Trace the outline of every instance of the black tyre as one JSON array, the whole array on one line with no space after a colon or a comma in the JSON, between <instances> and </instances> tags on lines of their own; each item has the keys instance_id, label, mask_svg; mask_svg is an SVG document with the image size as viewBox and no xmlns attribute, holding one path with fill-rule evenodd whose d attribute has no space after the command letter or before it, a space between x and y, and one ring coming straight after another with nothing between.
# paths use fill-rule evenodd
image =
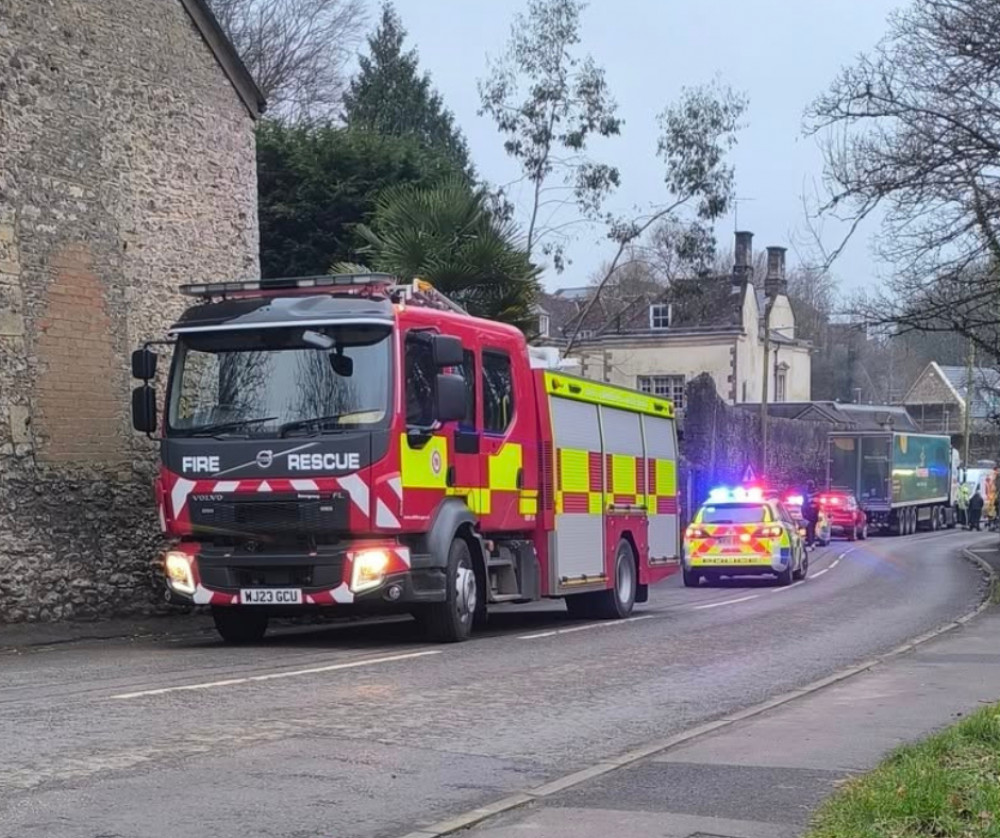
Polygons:
<instances>
[{"instance_id":1,"label":"black tyre","mask_svg":"<svg viewBox=\"0 0 1000 838\"><path fill-rule=\"evenodd\" d=\"M418 618L430 639L438 642L447 643L464 641L470 636L479 597L479 593L472 556L468 543L459 537L451 543L446 571L446 597L444 601L426 606Z\"/></svg>"},{"instance_id":2,"label":"black tyre","mask_svg":"<svg viewBox=\"0 0 1000 838\"><path fill-rule=\"evenodd\" d=\"M615 556L614 583L612 588L594 594L595 615L602 619L621 619L629 616L634 607L638 583L637 563L631 546L627 540L621 539L618 545Z\"/></svg>"},{"instance_id":3,"label":"black tyre","mask_svg":"<svg viewBox=\"0 0 1000 838\"><path fill-rule=\"evenodd\" d=\"M685 568L683 570L683 582L685 587L694 588L699 587L702 575L701 573L696 570L689 570Z\"/></svg>"},{"instance_id":4,"label":"black tyre","mask_svg":"<svg viewBox=\"0 0 1000 838\"><path fill-rule=\"evenodd\" d=\"M931 510L930 523L930 531L937 531L941 526L940 515L940 510L936 508Z\"/></svg>"},{"instance_id":5,"label":"black tyre","mask_svg":"<svg viewBox=\"0 0 1000 838\"><path fill-rule=\"evenodd\" d=\"M856 541L859 537L858 532L858 528L855 523L846 533L847 541L852 542Z\"/></svg>"},{"instance_id":6,"label":"black tyre","mask_svg":"<svg viewBox=\"0 0 1000 838\"><path fill-rule=\"evenodd\" d=\"M258 642L263 638L268 628L269 616L267 612L260 608L236 606L212 607L212 614L216 630L225 642L235 645L243 645Z\"/></svg>"},{"instance_id":7,"label":"black tyre","mask_svg":"<svg viewBox=\"0 0 1000 838\"><path fill-rule=\"evenodd\" d=\"M801 580L805 579L808 573L809 565L809 552L804 550L802 552L800 565L798 570L794 571L792 575L794 580Z\"/></svg>"},{"instance_id":8,"label":"black tyre","mask_svg":"<svg viewBox=\"0 0 1000 838\"><path fill-rule=\"evenodd\" d=\"M795 580L794 562L790 560L788 566L784 571L777 573L777 582L779 586L787 586L793 583Z\"/></svg>"}]
</instances>

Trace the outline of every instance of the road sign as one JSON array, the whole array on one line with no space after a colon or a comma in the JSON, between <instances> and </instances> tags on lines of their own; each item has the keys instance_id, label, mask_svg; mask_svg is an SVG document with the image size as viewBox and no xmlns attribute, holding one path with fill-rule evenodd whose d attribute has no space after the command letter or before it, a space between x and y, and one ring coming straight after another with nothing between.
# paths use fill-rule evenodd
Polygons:
<instances>
[{"instance_id":1,"label":"road sign","mask_svg":"<svg viewBox=\"0 0 1000 838\"><path fill-rule=\"evenodd\" d=\"M755 482L756 478L755 473L752 466L748 464L744 472L743 477L743 483L750 483Z\"/></svg>"}]
</instances>

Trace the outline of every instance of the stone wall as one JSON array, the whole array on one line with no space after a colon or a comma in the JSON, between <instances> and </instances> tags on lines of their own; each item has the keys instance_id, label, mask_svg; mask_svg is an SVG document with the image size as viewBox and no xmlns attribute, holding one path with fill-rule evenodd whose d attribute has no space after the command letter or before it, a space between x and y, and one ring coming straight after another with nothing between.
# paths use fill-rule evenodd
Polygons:
<instances>
[{"instance_id":1,"label":"stone wall","mask_svg":"<svg viewBox=\"0 0 1000 838\"><path fill-rule=\"evenodd\" d=\"M253 120L179 0L0 0L0 621L81 618L150 609L158 595L150 567L160 538L150 491L155 449L130 429L128 354L143 339L159 337L183 305L175 290L181 282L259 275Z\"/></svg>"},{"instance_id":2,"label":"stone wall","mask_svg":"<svg viewBox=\"0 0 1000 838\"><path fill-rule=\"evenodd\" d=\"M771 417L768 421L768 464L762 471L760 462L761 432L759 411L748 407L732 407L719 398L712 376L703 374L688 384L681 450L682 458L680 489L685 517L705 499L713 486L741 484L748 466L770 486L782 490L792 487L803 487L810 478L820 485L825 485L828 455L827 434L830 429L828 424Z\"/></svg>"}]
</instances>

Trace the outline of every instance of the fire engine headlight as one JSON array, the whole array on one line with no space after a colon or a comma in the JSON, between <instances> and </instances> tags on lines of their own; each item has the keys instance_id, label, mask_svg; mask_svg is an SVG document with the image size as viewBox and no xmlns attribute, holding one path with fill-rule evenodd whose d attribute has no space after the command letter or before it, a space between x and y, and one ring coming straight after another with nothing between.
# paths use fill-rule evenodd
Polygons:
<instances>
[{"instance_id":1,"label":"fire engine headlight","mask_svg":"<svg viewBox=\"0 0 1000 838\"><path fill-rule=\"evenodd\" d=\"M167 551L165 558L164 570L169 587L180 594L194 595L196 588L190 558L187 554L177 551Z\"/></svg>"},{"instance_id":2,"label":"fire engine headlight","mask_svg":"<svg viewBox=\"0 0 1000 838\"><path fill-rule=\"evenodd\" d=\"M354 555L352 563L351 586L352 591L356 593L378 587L384 579L385 572L389 564L389 556L386 550L379 549L361 551Z\"/></svg>"}]
</instances>

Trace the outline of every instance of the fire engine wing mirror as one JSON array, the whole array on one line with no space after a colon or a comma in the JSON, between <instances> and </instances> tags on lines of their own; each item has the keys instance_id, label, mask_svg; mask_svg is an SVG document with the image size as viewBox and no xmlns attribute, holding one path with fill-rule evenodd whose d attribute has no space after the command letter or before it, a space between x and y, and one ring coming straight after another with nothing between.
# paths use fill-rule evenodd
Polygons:
<instances>
[{"instance_id":1,"label":"fire engine wing mirror","mask_svg":"<svg viewBox=\"0 0 1000 838\"><path fill-rule=\"evenodd\" d=\"M134 429L140 432L151 434L156 431L157 425L156 394L155 389L147 385L133 389L132 398L132 420Z\"/></svg>"},{"instance_id":2,"label":"fire engine wing mirror","mask_svg":"<svg viewBox=\"0 0 1000 838\"><path fill-rule=\"evenodd\" d=\"M435 417L440 422L456 421L465 418L467 393L464 379L460 376L452 374L440 374L436 376Z\"/></svg>"},{"instance_id":3,"label":"fire engine wing mirror","mask_svg":"<svg viewBox=\"0 0 1000 838\"><path fill-rule=\"evenodd\" d=\"M461 341L456 337L441 335L435 335L432 343L433 361L437 368L456 367L462 367L464 358Z\"/></svg>"},{"instance_id":4,"label":"fire engine wing mirror","mask_svg":"<svg viewBox=\"0 0 1000 838\"><path fill-rule=\"evenodd\" d=\"M146 347L133 351L131 358L131 364L132 376L137 379L148 381L155 378L157 367L157 354Z\"/></svg>"}]
</instances>

